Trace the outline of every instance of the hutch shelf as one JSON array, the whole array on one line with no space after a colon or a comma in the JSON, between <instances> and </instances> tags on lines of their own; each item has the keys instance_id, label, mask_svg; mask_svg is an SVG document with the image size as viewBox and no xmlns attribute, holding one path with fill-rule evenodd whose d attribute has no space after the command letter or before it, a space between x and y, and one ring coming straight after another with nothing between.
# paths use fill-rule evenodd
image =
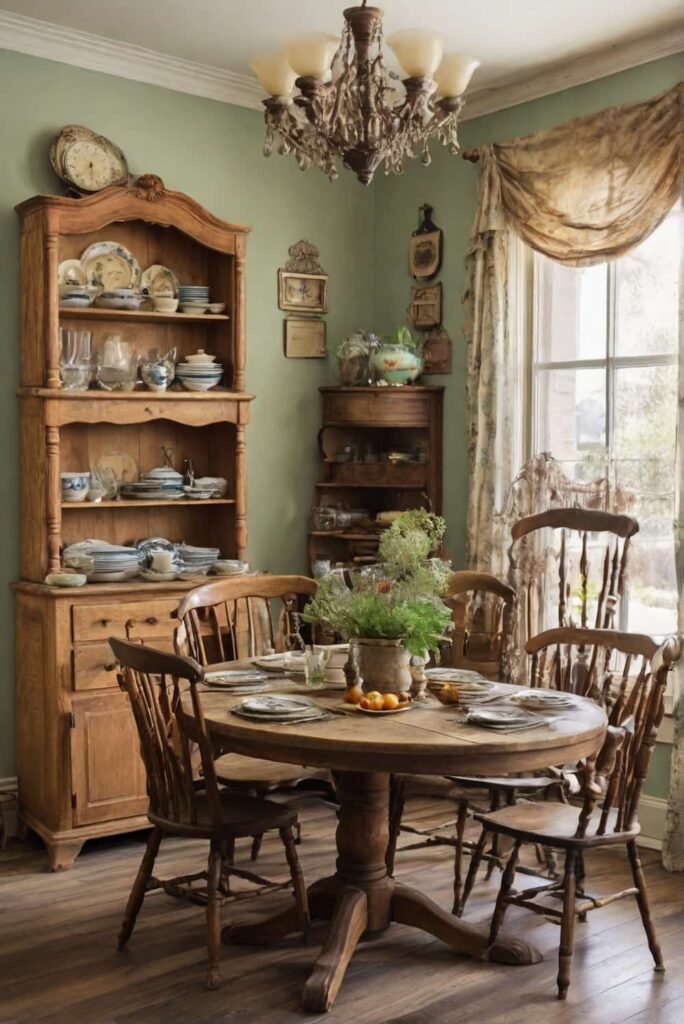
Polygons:
<instances>
[{"instance_id":1,"label":"hutch shelf","mask_svg":"<svg viewBox=\"0 0 684 1024\"><path fill-rule=\"evenodd\" d=\"M322 466L322 480L316 484L315 505L357 511L353 525L323 530L312 524L308 537L309 561L329 560L334 564L351 566L374 561L381 528L374 523L377 512L424 507L441 514L442 498L442 422L443 386L369 387L323 387L323 425L318 435ZM367 514L358 522L362 512Z\"/></svg>"},{"instance_id":2,"label":"hutch shelf","mask_svg":"<svg viewBox=\"0 0 684 1024\"><path fill-rule=\"evenodd\" d=\"M39 195L16 207L21 223L21 580L15 584L17 621L17 722L20 817L45 840L52 869L71 867L86 839L148 827L145 781L132 714L117 684L116 669L107 641L111 635L126 636L170 650L178 601L197 582L90 584L78 589L50 588L42 582L48 572L60 568L62 547L87 537L123 544L149 536L219 547L224 557L245 557L247 542L246 495L246 429L252 397L244 391L245 337L244 317L246 228L221 221L181 192L114 187L84 199ZM115 241L131 251L142 268L157 263L171 268L183 284L209 284L213 300L226 302L226 314L193 316L140 311L59 308L58 267L62 260L76 258L94 241ZM209 392L148 392L63 391L59 374L59 326L91 331L94 348L109 332L122 336L143 356L151 349L177 349L179 359L201 348L215 355L225 369L222 385ZM163 464L162 448L173 450L175 469L191 458L198 475L223 476L229 481L226 497L206 502L117 500L72 504L61 501L60 472L90 470L100 459L122 454L139 472Z\"/></svg>"}]
</instances>

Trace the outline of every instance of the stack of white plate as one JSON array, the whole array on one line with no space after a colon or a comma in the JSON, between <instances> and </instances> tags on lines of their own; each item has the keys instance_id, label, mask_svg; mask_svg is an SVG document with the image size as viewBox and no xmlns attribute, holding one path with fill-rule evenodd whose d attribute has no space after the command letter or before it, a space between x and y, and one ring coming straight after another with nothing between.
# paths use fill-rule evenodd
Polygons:
<instances>
[{"instance_id":1,"label":"stack of white plate","mask_svg":"<svg viewBox=\"0 0 684 1024\"><path fill-rule=\"evenodd\" d=\"M121 582L135 577L139 570L139 553L138 548L115 545L99 540L89 539L69 546L62 552L65 565L82 569L86 574L89 582Z\"/></svg>"},{"instance_id":2,"label":"stack of white plate","mask_svg":"<svg viewBox=\"0 0 684 1024\"><path fill-rule=\"evenodd\" d=\"M182 544L177 547L178 556L180 560L180 571L182 576L207 575L210 569L220 556L219 548L201 547Z\"/></svg>"},{"instance_id":3,"label":"stack of white plate","mask_svg":"<svg viewBox=\"0 0 684 1024\"><path fill-rule=\"evenodd\" d=\"M187 357L186 361L177 364L176 375L186 389L193 391L206 391L219 384L223 375L223 367L221 363L217 363L214 356L200 350L196 353Z\"/></svg>"},{"instance_id":4,"label":"stack of white plate","mask_svg":"<svg viewBox=\"0 0 684 1024\"><path fill-rule=\"evenodd\" d=\"M329 714L306 697L278 695L265 695L245 698L230 710L236 715L253 720L272 723L287 722L311 721L327 718Z\"/></svg>"},{"instance_id":5,"label":"stack of white plate","mask_svg":"<svg viewBox=\"0 0 684 1024\"><path fill-rule=\"evenodd\" d=\"M122 495L127 498L134 498L144 500L175 500L183 497L183 475L169 467L160 467L142 473L140 481L136 483L125 484L122 488Z\"/></svg>"}]
</instances>

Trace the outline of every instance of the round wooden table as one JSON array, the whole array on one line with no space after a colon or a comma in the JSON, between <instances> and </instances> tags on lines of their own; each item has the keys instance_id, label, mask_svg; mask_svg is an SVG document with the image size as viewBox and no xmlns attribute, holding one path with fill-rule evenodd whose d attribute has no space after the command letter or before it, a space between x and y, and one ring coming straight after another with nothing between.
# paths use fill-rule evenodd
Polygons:
<instances>
[{"instance_id":1,"label":"round wooden table","mask_svg":"<svg viewBox=\"0 0 684 1024\"><path fill-rule=\"evenodd\" d=\"M324 1012L332 1005L358 941L363 936L383 931L393 922L415 926L436 936L463 955L478 956L485 951L488 931L461 921L418 891L397 882L386 873L385 856L388 839L389 782L391 773L480 775L497 776L573 762L600 749L607 723L604 712L589 700L573 696L574 707L549 726L518 733L497 733L458 722L458 708L430 702L398 714L374 717L341 702L341 693L307 691L318 704L340 714L319 723L282 725L254 722L231 714L230 707L239 699L216 690L201 694L206 724L216 746L246 755L333 770L339 802L336 874L314 883L309 889L311 915L331 921L328 938L303 989L303 1004L307 1010ZM299 930L295 905L257 924L227 927L222 934L224 942L267 943ZM540 962L541 955L522 940L502 936L487 953L489 960L518 965ZM306 692L286 684L274 685L273 692Z\"/></svg>"}]
</instances>

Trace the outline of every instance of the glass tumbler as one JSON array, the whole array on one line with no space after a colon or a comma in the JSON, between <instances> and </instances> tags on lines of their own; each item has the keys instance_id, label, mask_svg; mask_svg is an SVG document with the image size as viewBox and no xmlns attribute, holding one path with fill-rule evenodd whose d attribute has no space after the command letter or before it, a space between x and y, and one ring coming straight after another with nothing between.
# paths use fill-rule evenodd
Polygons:
<instances>
[{"instance_id":1,"label":"glass tumbler","mask_svg":"<svg viewBox=\"0 0 684 1024\"><path fill-rule=\"evenodd\" d=\"M305 650L304 659L304 665L306 685L311 688L322 688L325 684L325 673L330 651L325 649L309 647Z\"/></svg>"}]
</instances>

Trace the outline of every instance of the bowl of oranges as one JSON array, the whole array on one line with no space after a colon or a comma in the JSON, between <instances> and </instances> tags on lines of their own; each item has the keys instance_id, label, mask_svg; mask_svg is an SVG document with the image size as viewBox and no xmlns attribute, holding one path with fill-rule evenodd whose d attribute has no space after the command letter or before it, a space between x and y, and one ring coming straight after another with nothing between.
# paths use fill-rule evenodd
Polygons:
<instances>
[{"instance_id":1,"label":"bowl of oranges","mask_svg":"<svg viewBox=\"0 0 684 1024\"><path fill-rule=\"evenodd\" d=\"M408 710L412 706L410 694L406 692L388 692L382 693L378 691L363 692L360 686L354 686L345 693L345 700L349 703L355 704L360 711L372 714L390 714Z\"/></svg>"}]
</instances>

